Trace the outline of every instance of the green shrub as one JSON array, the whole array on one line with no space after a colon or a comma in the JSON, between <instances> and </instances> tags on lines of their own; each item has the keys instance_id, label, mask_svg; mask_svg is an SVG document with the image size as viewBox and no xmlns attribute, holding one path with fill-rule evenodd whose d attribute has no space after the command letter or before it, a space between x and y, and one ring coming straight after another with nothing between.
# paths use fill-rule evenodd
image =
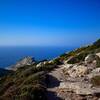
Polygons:
<instances>
[{"instance_id":1,"label":"green shrub","mask_svg":"<svg viewBox=\"0 0 100 100\"><path fill-rule=\"evenodd\" d=\"M34 84L39 83L45 80L45 72L41 71L42 72L38 72L29 76L29 77L26 78L28 79L25 79L22 85L25 84Z\"/></svg>"},{"instance_id":2,"label":"green shrub","mask_svg":"<svg viewBox=\"0 0 100 100\"><path fill-rule=\"evenodd\" d=\"M44 89L45 85L45 76L46 70L51 69L52 67L51 65L43 66L38 68L34 65L35 66L31 65L33 66L28 66L24 68L19 69L14 73L12 75L6 76L2 78L0 78L0 100L3 100L1 99L6 100L46 100L43 98L47 97L45 95L44 97L46 89ZM32 89L29 87L32 86ZM25 89L26 91L23 90ZM43 71L44 69L44 73Z\"/></svg>"},{"instance_id":3,"label":"green shrub","mask_svg":"<svg viewBox=\"0 0 100 100\"><path fill-rule=\"evenodd\" d=\"M97 40L97 41L92 44L96 47L100 47L100 39Z\"/></svg>"},{"instance_id":4,"label":"green shrub","mask_svg":"<svg viewBox=\"0 0 100 100\"><path fill-rule=\"evenodd\" d=\"M87 52L83 52L71 58L68 62L68 64L73 64L78 63L82 61L84 61L85 57L89 54Z\"/></svg>"},{"instance_id":5,"label":"green shrub","mask_svg":"<svg viewBox=\"0 0 100 100\"><path fill-rule=\"evenodd\" d=\"M61 65L62 63L60 59L58 58L57 58L53 60L53 64L56 65Z\"/></svg>"},{"instance_id":6,"label":"green shrub","mask_svg":"<svg viewBox=\"0 0 100 100\"><path fill-rule=\"evenodd\" d=\"M99 56L96 60L97 62L96 67L99 68L100 68L100 59Z\"/></svg>"},{"instance_id":7,"label":"green shrub","mask_svg":"<svg viewBox=\"0 0 100 100\"><path fill-rule=\"evenodd\" d=\"M100 86L100 76L96 76L91 79L91 84L92 82L93 86Z\"/></svg>"},{"instance_id":8,"label":"green shrub","mask_svg":"<svg viewBox=\"0 0 100 100\"><path fill-rule=\"evenodd\" d=\"M27 100L47 100L46 97L45 93L46 91L44 87L39 84L35 84L37 85L25 85L21 88L21 92L20 96L21 100L25 100L23 99L21 98L25 98Z\"/></svg>"}]
</instances>

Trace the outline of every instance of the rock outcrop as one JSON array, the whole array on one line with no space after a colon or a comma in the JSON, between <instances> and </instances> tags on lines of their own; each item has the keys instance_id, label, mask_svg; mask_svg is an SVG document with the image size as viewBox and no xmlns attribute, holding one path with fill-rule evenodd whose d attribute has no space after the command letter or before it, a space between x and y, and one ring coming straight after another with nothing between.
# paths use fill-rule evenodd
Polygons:
<instances>
[{"instance_id":1,"label":"rock outcrop","mask_svg":"<svg viewBox=\"0 0 100 100\"><path fill-rule=\"evenodd\" d=\"M56 93L59 94L57 95L63 98L64 99L68 98L69 97L68 95L69 93L73 93L70 95L79 96L84 95L84 97L88 98L89 94L90 95L94 97L95 94L100 94L100 86L98 87L93 86L92 82L91 84L91 79L96 76L100 76L100 68L97 68L97 63L99 56L95 54L90 54L86 56L83 62L75 64L70 64L64 63L62 66L62 71L64 75L63 75L66 79L60 82L60 85L58 89L61 92ZM91 100L95 100L93 99L88 99ZM71 100L73 99L69 99L67 100ZM65 94L66 92L67 94ZM79 100L81 100L80 98Z\"/></svg>"},{"instance_id":2,"label":"rock outcrop","mask_svg":"<svg viewBox=\"0 0 100 100\"><path fill-rule=\"evenodd\" d=\"M81 77L88 73L88 68L87 67L83 65L79 65L78 67L78 65L74 65L71 69L68 70L68 73L70 77Z\"/></svg>"},{"instance_id":3,"label":"rock outcrop","mask_svg":"<svg viewBox=\"0 0 100 100\"><path fill-rule=\"evenodd\" d=\"M79 95L91 95L100 93L100 88L96 87L93 87L91 83L88 83L88 84L85 82L61 82L59 88L63 89L61 88L66 89L66 91L74 92L75 93Z\"/></svg>"},{"instance_id":4,"label":"rock outcrop","mask_svg":"<svg viewBox=\"0 0 100 100\"><path fill-rule=\"evenodd\" d=\"M91 63L94 61L98 60L99 56L95 54L90 54L86 57L85 58L85 62L86 64Z\"/></svg>"},{"instance_id":5,"label":"rock outcrop","mask_svg":"<svg viewBox=\"0 0 100 100\"><path fill-rule=\"evenodd\" d=\"M34 64L36 61L35 62L34 58L27 56L29 57L26 57L17 62L16 64L11 66L9 69L14 70L14 71L21 67Z\"/></svg>"},{"instance_id":6,"label":"rock outcrop","mask_svg":"<svg viewBox=\"0 0 100 100\"><path fill-rule=\"evenodd\" d=\"M48 61L44 61L39 63L36 65L37 68L43 66L47 63L48 63Z\"/></svg>"}]
</instances>

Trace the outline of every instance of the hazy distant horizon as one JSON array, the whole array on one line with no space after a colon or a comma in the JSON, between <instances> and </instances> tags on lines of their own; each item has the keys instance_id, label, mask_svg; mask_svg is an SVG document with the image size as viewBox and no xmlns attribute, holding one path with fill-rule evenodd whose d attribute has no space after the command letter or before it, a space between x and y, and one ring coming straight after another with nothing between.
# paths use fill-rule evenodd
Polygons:
<instances>
[{"instance_id":1,"label":"hazy distant horizon","mask_svg":"<svg viewBox=\"0 0 100 100\"><path fill-rule=\"evenodd\" d=\"M88 41L84 40L79 43L73 44L75 45L71 44L67 45L66 44L58 45L53 44L49 45L45 45L37 44L33 45L35 44L26 44L24 45L20 43L21 44L0 44L0 47L70 47L68 48L73 47L74 47L78 48L84 46L90 45L99 39L100 39L100 38L96 38L96 39L89 41L91 40ZM72 41L73 43L73 40Z\"/></svg>"},{"instance_id":2,"label":"hazy distant horizon","mask_svg":"<svg viewBox=\"0 0 100 100\"><path fill-rule=\"evenodd\" d=\"M0 68L4 68L9 67L17 62L21 59L28 56L34 57L36 61L44 60L45 59L49 60L59 56L64 53L67 52L68 52L76 48L74 47L25 47L19 46L21 47L0 47Z\"/></svg>"}]
</instances>

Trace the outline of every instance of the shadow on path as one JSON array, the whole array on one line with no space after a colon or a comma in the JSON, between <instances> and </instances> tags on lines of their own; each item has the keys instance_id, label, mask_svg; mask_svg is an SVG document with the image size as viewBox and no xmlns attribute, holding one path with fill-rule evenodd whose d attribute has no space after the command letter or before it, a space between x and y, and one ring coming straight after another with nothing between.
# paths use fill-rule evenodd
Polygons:
<instances>
[{"instance_id":1,"label":"shadow on path","mask_svg":"<svg viewBox=\"0 0 100 100\"><path fill-rule=\"evenodd\" d=\"M46 78L47 89L48 88L54 88L59 86L60 85L60 81L56 78L51 75L47 75Z\"/></svg>"},{"instance_id":2,"label":"shadow on path","mask_svg":"<svg viewBox=\"0 0 100 100\"><path fill-rule=\"evenodd\" d=\"M47 93L47 99L50 100L63 100L61 98L57 97L56 92L57 91L53 89L57 87L60 85L60 81L56 78L51 75L47 75L46 78L46 82L48 90Z\"/></svg>"},{"instance_id":3,"label":"shadow on path","mask_svg":"<svg viewBox=\"0 0 100 100\"><path fill-rule=\"evenodd\" d=\"M47 91L47 100L62 100L59 96L58 98L55 92Z\"/></svg>"}]
</instances>

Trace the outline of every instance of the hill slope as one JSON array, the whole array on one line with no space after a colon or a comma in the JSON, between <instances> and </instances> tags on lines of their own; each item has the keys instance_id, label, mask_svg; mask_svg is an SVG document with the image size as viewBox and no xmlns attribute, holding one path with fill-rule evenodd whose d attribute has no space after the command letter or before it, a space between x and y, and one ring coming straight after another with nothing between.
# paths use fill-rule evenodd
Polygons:
<instances>
[{"instance_id":1,"label":"hill slope","mask_svg":"<svg viewBox=\"0 0 100 100\"><path fill-rule=\"evenodd\" d=\"M99 86L100 84L98 80L99 79L99 75L98 77L91 77L92 73L95 73L95 70L100 67L100 60L98 54L99 56L100 50L100 39L91 45L77 49L68 53L66 53L62 55L57 58L50 61L46 61L36 62L29 65L26 65L17 67L15 71L14 72L4 76L0 78L0 100L49 100L53 100L53 95L54 96L59 96L54 98L58 100L61 98L65 99L69 96L70 100L75 100L75 99L72 99L72 97L78 98L80 99L76 99L77 100L81 100L82 97L79 95L83 94L82 95L84 94L84 98L88 98L88 92L93 98L97 98L98 99L100 97L94 96L92 95L95 95L90 93L92 88L89 88L90 85L88 84L92 84L95 86ZM89 91L85 90L80 84L87 87L91 90ZM77 88L80 89L81 87L81 90L77 90L78 89L74 88L74 92L72 86L74 85L74 87L81 86ZM96 92L93 89L94 93L99 93L99 89L98 92L95 87ZM68 91L67 91L65 87L67 87ZM70 93L72 90L73 94ZM87 92L87 95L84 93ZM89 58L93 58L92 60ZM79 91L77 93L76 90ZM95 99L91 99L89 100L93 100ZM62 92L63 90L64 92L64 93ZM87 56L87 61L86 59ZM86 78L88 77L89 79ZM91 81L92 83L89 82ZM96 60L96 64L95 62Z\"/></svg>"}]
</instances>

